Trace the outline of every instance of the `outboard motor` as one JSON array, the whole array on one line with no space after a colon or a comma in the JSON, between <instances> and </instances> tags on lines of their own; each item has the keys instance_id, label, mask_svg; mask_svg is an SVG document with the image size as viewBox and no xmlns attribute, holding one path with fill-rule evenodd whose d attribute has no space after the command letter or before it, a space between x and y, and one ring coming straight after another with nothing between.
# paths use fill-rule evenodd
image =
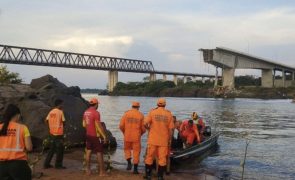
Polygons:
<instances>
[{"instance_id":1,"label":"outboard motor","mask_svg":"<svg viewBox=\"0 0 295 180\"><path fill-rule=\"evenodd\" d=\"M203 134L205 136L211 136L211 127L210 126L206 126L204 131Z\"/></svg>"}]
</instances>

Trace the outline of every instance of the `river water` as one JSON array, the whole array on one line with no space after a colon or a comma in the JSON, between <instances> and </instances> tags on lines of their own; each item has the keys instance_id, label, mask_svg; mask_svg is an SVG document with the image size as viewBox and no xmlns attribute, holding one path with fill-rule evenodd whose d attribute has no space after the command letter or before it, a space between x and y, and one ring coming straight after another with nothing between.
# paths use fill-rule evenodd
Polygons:
<instances>
[{"instance_id":1,"label":"river water","mask_svg":"<svg viewBox=\"0 0 295 180\"><path fill-rule=\"evenodd\" d=\"M188 163L174 169L174 172L188 173L192 174L205 173L211 174L222 179L240 179L242 171L240 164L244 156L245 148L247 138L250 142L248 148L244 176L247 179L295 179L295 104L288 100L268 100L246 99L227 99L189 98L167 98L167 108L179 119L188 118L194 110L203 117L206 123L222 133L218 141L219 146L216 150L200 161L199 159L193 159ZM121 133L118 128L119 122L122 114L130 108L131 102L135 100L141 103L141 111L146 115L151 108L155 107L157 98L149 97L123 97L97 96L101 102L99 109L102 115L102 119L117 139L118 145L118 149L111 155L115 165L123 169L125 161L123 155L123 138ZM83 94L84 99L88 99L96 96L89 94ZM145 134L142 139L142 145L145 146L146 138ZM145 147L142 147L142 157L145 151ZM142 160L141 165L143 166Z\"/></svg>"}]
</instances>

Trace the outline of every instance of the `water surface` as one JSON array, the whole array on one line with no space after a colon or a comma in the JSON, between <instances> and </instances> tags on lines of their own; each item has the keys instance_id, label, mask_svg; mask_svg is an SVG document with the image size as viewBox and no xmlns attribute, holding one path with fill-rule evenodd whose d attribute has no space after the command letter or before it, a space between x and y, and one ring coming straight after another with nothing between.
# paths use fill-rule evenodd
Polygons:
<instances>
[{"instance_id":1,"label":"water surface","mask_svg":"<svg viewBox=\"0 0 295 180\"><path fill-rule=\"evenodd\" d=\"M246 99L225 100L221 99L189 98L167 98L167 107L178 119L187 118L194 111L198 112L204 119L207 124L211 124L214 128L222 133L218 142L219 146L217 150L206 157L200 162L195 158L189 163L175 169L176 172L199 173L203 172L213 174L222 179L240 179L242 170L240 164L244 156L246 138L250 140L245 167L245 175L247 179L295 179L295 104L288 100L268 100ZM124 112L128 110L132 101L136 100L141 103L141 111L146 115L151 108L155 107L157 98L147 97L119 97L99 96L101 103L100 109L102 119L117 139L118 143L118 147L112 158L119 167L121 162L125 162L122 149L123 145L123 139L122 134L118 128L120 119ZM90 94L84 94L83 97L88 99L94 96ZM142 139L143 146L145 146L146 138L145 134ZM145 147L142 147L142 157L145 151Z\"/></svg>"}]
</instances>

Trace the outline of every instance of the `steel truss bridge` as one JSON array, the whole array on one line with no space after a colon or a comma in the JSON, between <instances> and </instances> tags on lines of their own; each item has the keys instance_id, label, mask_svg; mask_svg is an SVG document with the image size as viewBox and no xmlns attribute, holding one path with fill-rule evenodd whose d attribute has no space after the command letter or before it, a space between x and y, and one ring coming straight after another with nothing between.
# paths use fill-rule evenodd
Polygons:
<instances>
[{"instance_id":1,"label":"steel truss bridge","mask_svg":"<svg viewBox=\"0 0 295 180\"><path fill-rule=\"evenodd\" d=\"M124 72L145 73L163 74L170 75L179 75L188 76L205 77L212 78L216 76L212 75L192 73L186 73L167 71L155 71L152 61L147 61L114 57L102 56L69 52L60 51L43 49L23 47L4 45L0 45L0 63L15 64L29 65L46 66L58 67L71 68L86 69L101 70L112 71L112 70Z\"/></svg>"}]
</instances>

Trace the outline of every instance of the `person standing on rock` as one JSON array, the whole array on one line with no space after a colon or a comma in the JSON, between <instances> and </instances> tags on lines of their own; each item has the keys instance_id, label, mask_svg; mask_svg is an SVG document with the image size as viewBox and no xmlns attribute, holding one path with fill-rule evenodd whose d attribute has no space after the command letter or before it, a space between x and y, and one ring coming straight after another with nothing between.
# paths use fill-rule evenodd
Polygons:
<instances>
[{"instance_id":1,"label":"person standing on rock","mask_svg":"<svg viewBox=\"0 0 295 180\"><path fill-rule=\"evenodd\" d=\"M28 167L27 156L26 151L32 151L32 144L29 130L28 130L27 126L20 124L19 121L21 117L19 108L15 105L9 104L5 110L3 119L0 122L0 179L15 179L30 180L32 179L31 174L31 170L29 166Z\"/></svg>"},{"instance_id":2,"label":"person standing on rock","mask_svg":"<svg viewBox=\"0 0 295 180\"><path fill-rule=\"evenodd\" d=\"M91 174L90 162L91 158L91 153L93 152L97 154L97 157L99 165L99 175L102 176L106 176L103 157L103 144L108 142L104 129L101 123L100 117L100 113L97 111L99 104L99 103L98 99L94 98L93 98L89 101L90 107L84 112L83 121L83 125L86 129L86 160L85 158L86 164L86 174L89 175Z\"/></svg>"},{"instance_id":3,"label":"person standing on rock","mask_svg":"<svg viewBox=\"0 0 295 180\"><path fill-rule=\"evenodd\" d=\"M159 98L157 104L157 108L151 110L146 117L144 121L145 127L149 129L149 133L147 143L147 154L145 160L145 170L146 172L145 179L151 180L152 166L154 159L155 154L157 154L159 167L158 170L158 180L164 180L163 174L166 169L168 152L170 146L174 125L172 113L169 110L165 109L166 104L166 100L163 98Z\"/></svg>"},{"instance_id":4,"label":"person standing on rock","mask_svg":"<svg viewBox=\"0 0 295 180\"><path fill-rule=\"evenodd\" d=\"M46 158L44 162L44 169L51 168L53 167L50 163L52 159L54 154L56 154L55 168L58 169L66 169L63 165L64 145L64 127L65 119L63 111L63 102L61 99L57 99L56 101L55 99L55 106L49 113L46 119L45 120L46 124L47 122L49 127L50 141L50 148Z\"/></svg>"},{"instance_id":5,"label":"person standing on rock","mask_svg":"<svg viewBox=\"0 0 295 180\"><path fill-rule=\"evenodd\" d=\"M144 120L144 116L139 110L140 106L140 102L132 102L132 107L129 111L125 112L121 119L119 127L122 132L124 135L124 147L125 159L128 161L127 170L132 170L131 157L131 152L133 149L133 157L134 169L133 173L135 174L139 174L138 169L138 165L140 156L141 148L141 136L145 133Z\"/></svg>"}]
</instances>

